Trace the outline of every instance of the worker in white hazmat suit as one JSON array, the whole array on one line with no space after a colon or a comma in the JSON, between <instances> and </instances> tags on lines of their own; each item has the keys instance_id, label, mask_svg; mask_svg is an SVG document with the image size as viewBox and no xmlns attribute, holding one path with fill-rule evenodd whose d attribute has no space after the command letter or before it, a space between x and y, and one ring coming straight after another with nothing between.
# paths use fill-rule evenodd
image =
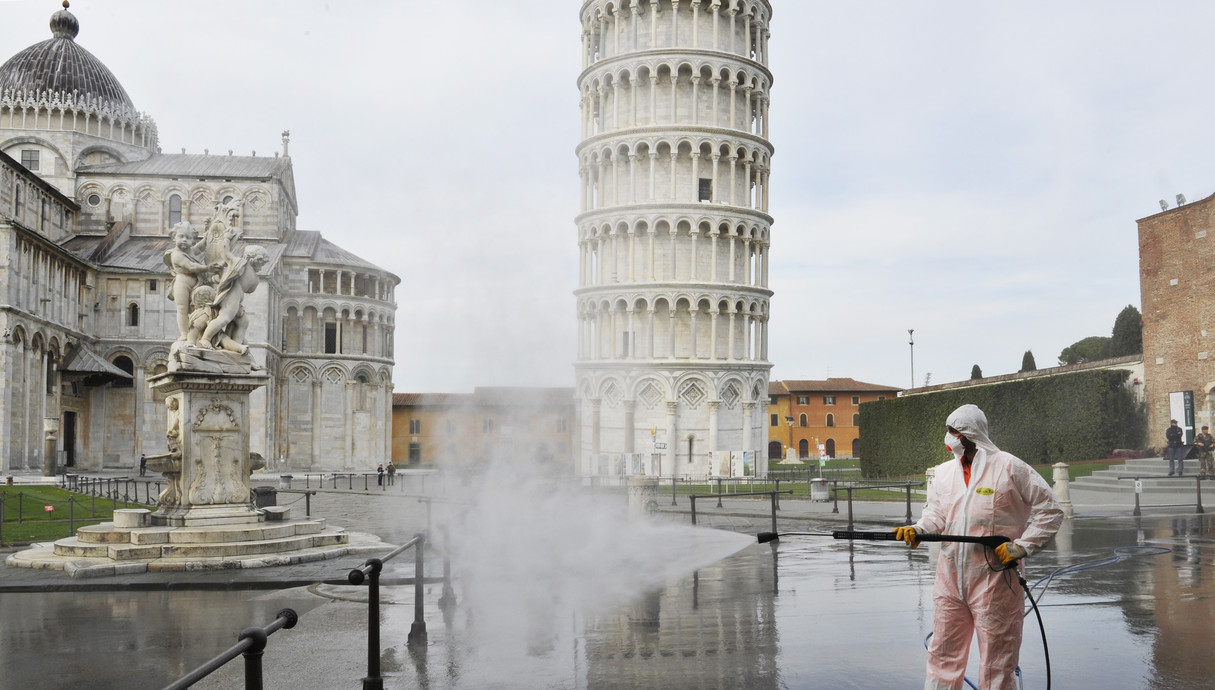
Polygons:
<instances>
[{"instance_id":1,"label":"worker in white hazmat suit","mask_svg":"<svg viewBox=\"0 0 1215 690\"><path fill-rule=\"evenodd\" d=\"M989 438L986 415L975 405L962 405L947 418L945 443L955 458L936 467L931 498L915 525L896 528L896 535L912 548L918 547L917 533L937 533L982 536L1003 535L1013 540L993 550L981 544L950 542L941 544L933 593L933 634L929 642L925 690L955 690L962 689L972 635L977 634L981 665L979 687L984 690L1015 690L1015 675L1022 638L1024 594L1013 573L1002 569L1043 548L1062 524L1063 512L1047 482L1028 464L995 446Z\"/></svg>"}]
</instances>

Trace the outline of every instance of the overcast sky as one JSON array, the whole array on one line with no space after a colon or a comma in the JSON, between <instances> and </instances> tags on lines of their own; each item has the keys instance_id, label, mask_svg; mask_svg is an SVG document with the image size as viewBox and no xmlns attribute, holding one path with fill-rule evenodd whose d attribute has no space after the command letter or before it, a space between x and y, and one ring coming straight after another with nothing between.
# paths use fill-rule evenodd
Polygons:
<instances>
[{"instance_id":1,"label":"overcast sky","mask_svg":"<svg viewBox=\"0 0 1215 690\"><path fill-rule=\"evenodd\" d=\"M1201 199L1215 191L1211 26L1215 26L1215 2L1117 0L1053 2L774 0L771 46L773 172L770 355L774 379L845 377L903 388L911 383L907 329L915 328L915 384L965 380L976 363L986 376L1015 372L1029 349L1040 367L1054 365L1062 348L1089 335L1109 335L1116 315L1126 304L1140 306L1136 220L1160 211L1158 199ZM277 0L76 0L70 8L82 25L77 41L111 68L137 105L157 121L163 151L272 155L287 128L300 203L299 228L314 230L397 275L395 392L467 392L480 385L572 386L577 326L573 294L577 280L578 142L579 0L343 1ZM48 0L0 0L0 60L50 36L47 21L59 3Z\"/></svg>"}]
</instances>

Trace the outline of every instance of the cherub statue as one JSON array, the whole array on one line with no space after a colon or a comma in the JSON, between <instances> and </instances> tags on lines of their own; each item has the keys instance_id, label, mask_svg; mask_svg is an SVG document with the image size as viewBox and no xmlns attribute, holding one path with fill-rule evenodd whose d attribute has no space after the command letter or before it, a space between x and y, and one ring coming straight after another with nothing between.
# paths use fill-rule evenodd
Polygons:
<instances>
[{"instance_id":1,"label":"cherub statue","mask_svg":"<svg viewBox=\"0 0 1215 690\"><path fill-rule=\"evenodd\" d=\"M216 316L215 304L216 298L216 289L209 285L200 285L194 289L192 296L192 304L193 310L189 317L189 327L184 344L205 349L213 349L217 346L222 349L240 354L244 354L248 351L246 346L230 337L226 331L219 331L211 338L206 337L207 328Z\"/></svg>"},{"instance_id":2,"label":"cherub statue","mask_svg":"<svg viewBox=\"0 0 1215 690\"><path fill-rule=\"evenodd\" d=\"M226 332L235 342L243 344L247 321L242 305L244 295L255 291L259 283L258 271L269 261L269 256L264 247L257 245L250 245L245 248L241 258L227 267L216 288L215 315L208 324L202 338L198 342L198 347L207 348L213 343L218 343L216 337L222 332Z\"/></svg>"},{"instance_id":3,"label":"cherub statue","mask_svg":"<svg viewBox=\"0 0 1215 690\"><path fill-rule=\"evenodd\" d=\"M235 244L243 235L237 224L239 216L239 204L235 199L227 203L217 203L214 213L205 221L202 235L203 259L208 266L219 264L230 266L239 260L234 251ZM211 283L218 282L213 275Z\"/></svg>"},{"instance_id":4,"label":"cherub statue","mask_svg":"<svg viewBox=\"0 0 1215 690\"><path fill-rule=\"evenodd\" d=\"M191 294L200 283L208 282L207 278L210 273L218 274L224 267L224 263L216 263L209 266L198 260L194 252L200 244L194 226L184 221L173 226L170 232L174 247L164 253L164 261L171 269L172 277L168 291L168 298L176 302L177 322L179 329L179 340L185 340L189 329L189 318Z\"/></svg>"}]
</instances>

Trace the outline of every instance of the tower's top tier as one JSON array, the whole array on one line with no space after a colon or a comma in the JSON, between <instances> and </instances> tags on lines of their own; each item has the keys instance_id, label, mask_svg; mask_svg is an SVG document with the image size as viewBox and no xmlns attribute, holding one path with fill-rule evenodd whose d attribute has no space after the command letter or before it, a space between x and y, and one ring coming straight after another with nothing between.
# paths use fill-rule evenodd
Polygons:
<instances>
[{"instance_id":1,"label":"tower's top tier","mask_svg":"<svg viewBox=\"0 0 1215 690\"><path fill-rule=\"evenodd\" d=\"M675 50L727 53L763 64L767 63L768 26L773 12L769 0L585 0L581 12L583 32L584 68L607 59L648 52Z\"/></svg>"}]
</instances>

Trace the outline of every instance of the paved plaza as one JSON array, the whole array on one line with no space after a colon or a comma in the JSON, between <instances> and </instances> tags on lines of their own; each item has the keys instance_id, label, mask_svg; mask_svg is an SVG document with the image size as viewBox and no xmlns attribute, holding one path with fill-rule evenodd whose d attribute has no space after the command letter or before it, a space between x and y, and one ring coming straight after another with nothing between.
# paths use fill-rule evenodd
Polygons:
<instances>
[{"instance_id":1,"label":"paved plaza","mask_svg":"<svg viewBox=\"0 0 1215 690\"><path fill-rule=\"evenodd\" d=\"M624 504L623 491L599 491L568 504L507 492L508 500L480 495L475 500L421 501L407 475L390 488L324 489L311 498L312 514L351 530L377 534L393 545L430 526L437 543L446 531L452 547L457 606L441 612L442 584L429 584L423 592L428 644L411 650L405 642L414 618L411 552L386 563L382 637L384 685L395 688L909 688L922 683L924 640L931 628L932 547L909 550L900 544L836 541L825 534L847 526L846 505L785 499L778 512L779 530L817 533L760 545L753 535L771 528L770 504L754 499L699 500L696 529L691 527L688 498L666 496L644 528L597 513L599 502ZM358 555L292 566L228 571L73 579L60 572L1 567L0 673L15 687L160 688L232 645L243 627L267 624L285 606L302 614L298 626L271 636L264 658L267 689L357 687L366 672L366 589L345 584L346 574L368 556ZM1215 519L1190 508L1152 508L1135 518L1125 506L1079 506L1052 544L1028 565L1027 578L1040 597L1054 687L1205 688L1215 676L1215 662L1205 648L1215 614ZM1031 612L1021 656L1026 688L1046 688L1045 653ZM904 502L854 504L854 528L887 530L905 520ZM239 659L195 687L242 687ZM484 559L471 559L455 542L471 543ZM437 549L428 552L428 576L442 561ZM301 500L303 495L280 493L279 503Z\"/></svg>"}]
</instances>

